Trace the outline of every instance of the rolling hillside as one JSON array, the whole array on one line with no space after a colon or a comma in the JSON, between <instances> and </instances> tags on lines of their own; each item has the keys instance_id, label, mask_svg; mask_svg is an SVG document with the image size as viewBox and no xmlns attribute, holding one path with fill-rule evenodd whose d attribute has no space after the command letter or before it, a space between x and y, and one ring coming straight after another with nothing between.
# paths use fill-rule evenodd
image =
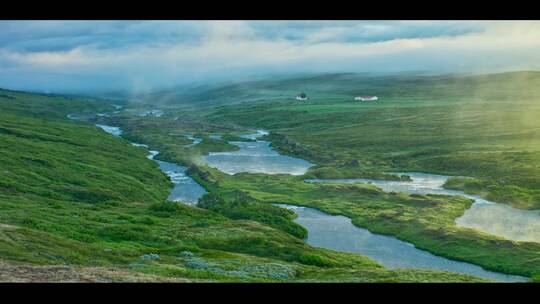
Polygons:
<instances>
[{"instance_id":1,"label":"rolling hillside","mask_svg":"<svg viewBox=\"0 0 540 304\"><path fill-rule=\"evenodd\" d=\"M199 111L209 121L268 129L273 132L272 139L275 146L285 152L303 157L318 163L327 176L357 176L368 172L393 171L418 171L474 177L478 180L454 181L453 186L525 209L538 209L540 205L540 172L537 165L540 154L540 72L517 72L511 73L456 77L452 76L384 77L364 81L349 75L306 78L304 86L297 84L291 85L303 89L312 99L299 103L291 97L286 99L274 99L271 95L263 102L256 103L250 102L232 106L221 106ZM380 99L375 102L355 102L352 97L358 94L377 95ZM314 82L321 82L320 89L307 90L306 87L315 86Z\"/></svg>"},{"instance_id":2,"label":"rolling hillside","mask_svg":"<svg viewBox=\"0 0 540 304\"><path fill-rule=\"evenodd\" d=\"M310 247L300 239L288 233L251 220L235 220L208 210L165 201L171 185L167 177L158 168L156 163L146 158L147 150L133 146L126 140L109 135L93 125L66 119L68 113L93 113L112 110L110 105L98 102L32 94L2 90L0 96L0 256L1 281L264 281L477 281L477 278L445 272L421 270L388 270L363 256ZM292 214L287 212L284 221L292 221Z\"/></svg>"},{"instance_id":3,"label":"rolling hillside","mask_svg":"<svg viewBox=\"0 0 540 304\"><path fill-rule=\"evenodd\" d=\"M127 114L105 119L126 129L126 136L158 146L167 160L197 166L200 171L192 170L192 176L225 199L225 203L208 204L214 211L231 216L237 190L245 191L260 203L290 202L350 217L356 225L377 232L397 236L433 253L473 263L496 271L537 277L540 269L529 262L538 258L539 248L535 242L515 242L474 230L457 227L454 220L468 209L471 202L432 204L430 196L421 198L425 203L409 203L420 197L389 197L382 193L359 193L360 189L336 186L319 192L301 181L304 177L335 178L386 178L386 172L425 172L455 176L444 187L463 190L516 208L537 210L540 203L539 183L540 133L539 72L516 72L499 74L468 76L399 76L369 79L355 74L321 75L305 78L246 82L232 90L222 86L220 95L236 98L236 103L223 105L216 98L213 103L187 107L184 99L168 105L162 117L143 117ZM196 155L228 148L221 142L208 139L213 132L229 136L243 130L260 128L270 131L270 135L264 138L282 153L306 159L316 164L305 176L296 179L285 176L258 176L247 174L225 176L199 164ZM196 133L204 139L199 149L182 149L179 133ZM253 206L234 215L259 221L265 209ZM311 98L306 101L296 101L291 87L301 87ZM360 94L376 94L380 99L375 102L356 102L353 97ZM261 96L259 101L241 97L250 94ZM204 91L190 93L201 98L211 93ZM381 198L381 203L374 203L376 197Z\"/></svg>"}]
</instances>

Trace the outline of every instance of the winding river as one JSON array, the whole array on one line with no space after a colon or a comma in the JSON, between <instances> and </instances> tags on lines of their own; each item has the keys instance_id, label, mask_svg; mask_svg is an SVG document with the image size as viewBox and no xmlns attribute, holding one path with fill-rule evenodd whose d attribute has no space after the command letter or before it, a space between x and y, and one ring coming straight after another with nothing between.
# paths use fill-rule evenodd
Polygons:
<instances>
[{"instance_id":1,"label":"winding river","mask_svg":"<svg viewBox=\"0 0 540 304\"><path fill-rule=\"evenodd\" d=\"M458 226L475 229L510 240L517 241L540 242L540 210L523 210L511 207L511 206L486 200L477 195L471 195L459 190L452 190L443 188L443 186L450 176L411 172L412 173L396 173L396 175L407 175L411 177L412 181L394 181L363 179L309 179L305 182L328 183L367 183L372 184L387 192L400 192L412 194L437 194L467 197L475 201L470 209L466 210L464 214L455 221Z\"/></svg>"},{"instance_id":2,"label":"winding river","mask_svg":"<svg viewBox=\"0 0 540 304\"><path fill-rule=\"evenodd\" d=\"M312 246L321 247L341 251L356 253L367 256L389 268L418 268L443 270L473 275L498 281L509 282L527 281L529 278L487 271L476 265L452 260L437 256L426 251L415 248L413 244L399 240L394 237L374 234L365 229L354 226L349 218L342 216L333 216L311 208L280 204L279 206L293 210L298 216L294 221L308 229L308 237L305 241ZM255 140L254 142L229 142L240 147L240 151L212 153L205 158L207 164L229 174L241 172L275 174L280 173L296 175L303 175L313 164L304 160L282 155L272 149L269 142L258 140L260 136L267 134L264 130L256 133L243 135L243 137ZM421 175L412 174L413 183L393 182L358 179L336 180L305 180L309 182L368 182L378 185L386 191L396 191L412 193L434 193L446 194L451 190L441 189L446 177ZM168 175L175 185L168 199L195 205L206 190L185 174L186 168L173 163L155 160L159 165L160 169ZM121 130L115 127L99 125L103 130L116 136L121 136ZM149 151L148 159L152 159L160 152L156 151ZM137 146L148 147L144 145L132 143ZM459 195L455 193L450 195Z\"/></svg>"},{"instance_id":3,"label":"winding river","mask_svg":"<svg viewBox=\"0 0 540 304\"><path fill-rule=\"evenodd\" d=\"M293 210L298 216L294 221L308 230L307 243L315 247L321 247L346 252L357 253L368 257L391 269L402 268L431 269L442 270L467 274L503 282L523 282L529 279L524 277L504 274L485 270L479 266L464 262L457 261L434 255L426 251L418 249L412 244L393 237L371 233L366 229L358 227L352 224L351 219L343 216L335 216L327 214L312 208L294 206L281 204L279 206Z\"/></svg>"},{"instance_id":4,"label":"winding river","mask_svg":"<svg viewBox=\"0 0 540 304\"><path fill-rule=\"evenodd\" d=\"M205 189L194 180L186 174L187 167L173 163L154 159L159 153L159 151L149 150L149 155L146 157L157 162L160 168L171 180L174 185L168 198L169 201L180 202L192 205L196 205L200 197L207 193ZM119 137L122 133L121 128L104 125L95 125L101 128L106 132ZM148 149L148 145L136 143L131 144L138 147L143 147Z\"/></svg>"}]
</instances>

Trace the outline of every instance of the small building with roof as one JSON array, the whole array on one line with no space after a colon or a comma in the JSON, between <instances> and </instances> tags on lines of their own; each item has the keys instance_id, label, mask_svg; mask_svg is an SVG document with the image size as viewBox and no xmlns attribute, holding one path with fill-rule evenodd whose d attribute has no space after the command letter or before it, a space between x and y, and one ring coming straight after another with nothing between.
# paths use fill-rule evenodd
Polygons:
<instances>
[{"instance_id":1,"label":"small building with roof","mask_svg":"<svg viewBox=\"0 0 540 304\"><path fill-rule=\"evenodd\" d=\"M357 96L353 99L355 100L362 101L374 101L378 100L378 97L376 96Z\"/></svg>"},{"instance_id":2,"label":"small building with roof","mask_svg":"<svg viewBox=\"0 0 540 304\"><path fill-rule=\"evenodd\" d=\"M297 101L298 100L307 100L309 99L305 93L304 92L302 92L300 93L296 96Z\"/></svg>"}]
</instances>

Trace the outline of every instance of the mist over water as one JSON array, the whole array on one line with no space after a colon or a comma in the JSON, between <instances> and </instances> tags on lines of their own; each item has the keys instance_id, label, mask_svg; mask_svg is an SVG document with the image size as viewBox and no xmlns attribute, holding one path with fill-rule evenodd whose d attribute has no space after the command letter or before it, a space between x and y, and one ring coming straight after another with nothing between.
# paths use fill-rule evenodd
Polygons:
<instances>
[{"instance_id":1,"label":"mist over water","mask_svg":"<svg viewBox=\"0 0 540 304\"><path fill-rule=\"evenodd\" d=\"M470 209L466 211L464 215L456 219L456 225L475 229L516 241L535 242L540 243L540 210L522 210L501 204L479 204L475 203Z\"/></svg>"}]
</instances>

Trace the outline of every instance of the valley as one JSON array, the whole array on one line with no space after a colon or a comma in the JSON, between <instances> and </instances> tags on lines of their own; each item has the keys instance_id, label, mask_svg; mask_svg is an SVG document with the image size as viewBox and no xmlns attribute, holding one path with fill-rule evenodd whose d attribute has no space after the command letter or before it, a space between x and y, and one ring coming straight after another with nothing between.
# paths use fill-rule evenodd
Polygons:
<instances>
[{"instance_id":1,"label":"valley","mask_svg":"<svg viewBox=\"0 0 540 304\"><path fill-rule=\"evenodd\" d=\"M0 252L3 261L12 265L64 265L68 267L105 267L117 269L121 275L135 274L168 280L267 282L419 282L526 281L539 279L540 243L534 238L540 217L540 179L540 123L536 118L540 113L540 72L520 72L472 76L427 76L373 77L351 74L326 74L320 76L251 82L194 92L175 98L161 98L158 93L126 101L121 109L104 99L76 100L3 90L0 96L3 176L0 180L0 222L8 228L1 228ZM496 230L486 227L497 219L485 218L482 227L472 215L479 200L491 201L515 218L532 237L517 239L501 223ZM449 177L424 191L408 191L417 179L413 171ZM326 243L313 241L326 225L308 226L307 215L341 228L331 233ZM377 244L384 248L407 248L390 263L378 257ZM390 245L360 242L355 236L391 238ZM367 91L380 97L376 102L355 102L352 97ZM294 95L303 90L311 98L305 101L294 100ZM399 186L387 190L385 183ZM349 249L357 241L359 250ZM293 208L305 208L299 215Z\"/></svg>"}]
</instances>

